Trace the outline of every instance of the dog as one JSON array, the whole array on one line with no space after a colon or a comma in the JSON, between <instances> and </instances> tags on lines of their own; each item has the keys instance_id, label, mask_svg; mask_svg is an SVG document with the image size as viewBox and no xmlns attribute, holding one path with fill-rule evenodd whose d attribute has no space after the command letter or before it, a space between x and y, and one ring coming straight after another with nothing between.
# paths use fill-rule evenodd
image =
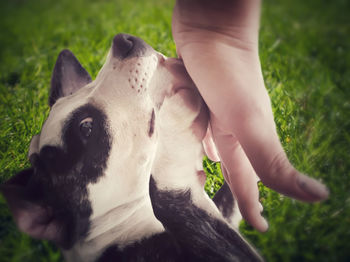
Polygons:
<instances>
[{"instance_id":1,"label":"dog","mask_svg":"<svg viewBox=\"0 0 350 262\"><path fill-rule=\"evenodd\" d=\"M187 73L181 60L164 56L153 49L141 39L127 34L117 34L114 39L105 63L94 81L69 50L64 50L59 54L53 71L49 99L50 113L39 134L32 137L28 155L32 167L18 173L1 187L18 228L32 237L52 241L61 248L66 261L81 262L102 261L262 261L260 255L237 233L237 224L228 223L240 212L234 212L233 197L226 184L215 196L215 204L204 191L205 175L202 168L203 148L201 142L208 127L208 111L196 88Z\"/></svg>"}]
</instances>

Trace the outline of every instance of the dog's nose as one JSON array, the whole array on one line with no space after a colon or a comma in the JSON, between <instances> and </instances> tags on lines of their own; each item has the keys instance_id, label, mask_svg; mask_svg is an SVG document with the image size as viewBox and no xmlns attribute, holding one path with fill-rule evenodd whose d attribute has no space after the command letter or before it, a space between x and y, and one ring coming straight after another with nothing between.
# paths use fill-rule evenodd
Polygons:
<instances>
[{"instance_id":1,"label":"dog's nose","mask_svg":"<svg viewBox=\"0 0 350 262\"><path fill-rule=\"evenodd\" d=\"M113 56L120 59L125 59L134 57L138 57L145 56L150 53L153 49L141 39L131 35L125 34L119 34L115 36L113 40L113 44L112 48Z\"/></svg>"}]
</instances>

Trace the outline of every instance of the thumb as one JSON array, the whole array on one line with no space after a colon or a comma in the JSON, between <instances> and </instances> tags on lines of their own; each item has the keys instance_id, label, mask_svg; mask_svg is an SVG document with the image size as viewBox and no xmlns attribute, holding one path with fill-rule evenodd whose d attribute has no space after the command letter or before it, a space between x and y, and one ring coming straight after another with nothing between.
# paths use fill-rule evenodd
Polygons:
<instances>
[{"instance_id":1,"label":"thumb","mask_svg":"<svg viewBox=\"0 0 350 262\"><path fill-rule=\"evenodd\" d=\"M278 154L275 157L267 168L269 176L261 176L262 182L267 186L283 194L294 198L303 201L310 202L314 202L324 200L328 198L329 192L327 188L320 182L299 172L299 171L295 169L289 161L285 153L283 151Z\"/></svg>"},{"instance_id":2,"label":"thumb","mask_svg":"<svg viewBox=\"0 0 350 262\"><path fill-rule=\"evenodd\" d=\"M269 98L263 106L263 109L238 116L240 124L234 126L235 134L239 142L258 176L265 185L281 193L299 200L310 202L322 201L328 197L328 191L326 187L318 181L306 176L295 169L289 161L279 140L274 121L271 108L268 104Z\"/></svg>"}]
</instances>

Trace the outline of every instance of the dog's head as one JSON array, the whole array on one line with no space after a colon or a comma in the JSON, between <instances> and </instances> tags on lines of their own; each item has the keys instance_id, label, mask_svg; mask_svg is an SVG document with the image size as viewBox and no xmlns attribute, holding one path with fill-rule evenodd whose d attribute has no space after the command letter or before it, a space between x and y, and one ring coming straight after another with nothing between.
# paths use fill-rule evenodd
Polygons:
<instances>
[{"instance_id":1,"label":"dog's head","mask_svg":"<svg viewBox=\"0 0 350 262\"><path fill-rule=\"evenodd\" d=\"M187 74L181 61L173 58L167 58L156 52L139 38L123 34L116 35L106 61L94 82L70 51L66 50L60 53L53 72L49 101L50 113L39 134L33 137L30 147L29 156L32 167L21 172L3 185L2 190L19 228L34 237L47 239L53 241L64 248L70 248L79 239L88 234L91 219L101 216L116 206L132 202L148 194L148 184L152 170L162 168L156 161L164 160L163 152L171 150L164 141L171 141L180 135L186 134L196 140L198 145L206 130L207 118L205 107L191 80ZM173 144L182 147L187 145Z\"/></svg>"}]
</instances>

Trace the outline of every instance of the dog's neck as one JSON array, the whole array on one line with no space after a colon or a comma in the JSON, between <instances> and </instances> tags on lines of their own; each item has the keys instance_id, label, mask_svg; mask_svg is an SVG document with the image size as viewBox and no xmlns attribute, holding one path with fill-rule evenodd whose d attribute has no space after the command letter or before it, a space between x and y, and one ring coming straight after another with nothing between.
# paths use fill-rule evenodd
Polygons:
<instances>
[{"instance_id":1,"label":"dog's neck","mask_svg":"<svg viewBox=\"0 0 350 262\"><path fill-rule=\"evenodd\" d=\"M142 239L147 238L155 234L163 232L164 228L160 222L155 218L149 196L141 197L133 201L116 207L110 210L101 216L97 217L91 221L91 230L87 237L78 242L73 248L68 251L63 251L66 261L82 261L86 262L93 261L98 257L105 248L113 244L118 245L118 248L122 249L126 246Z\"/></svg>"},{"instance_id":2,"label":"dog's neck","mask_svg":"<svg viewBox=\"0 0 350 262\"><path fill-rule=\"evenodd\" d=\"M158 148L159 152L156 156L155 163L153 167L152 174L159 188L167 190L176 189L183 189L191 187L192 189L194 184L199 184L199 179L196 173L202 170L203 149L202 145L192 133L187 131L188 132L183 132L176 136L165 134L161 136Z\"/></svg>"},{"instance_id":3,"label":"dog's neck","mask_svg":"<svg viewBox=\"0 0 350 262\"><path fill-rule=\"evenodd\" d=\"M183 126L179 126L174 122L163 120L160 129L160 136L157 155L152 170L152 176L157 184L157 188L162 191L173 191L171 190L182 191L191 190L191 199L194 204L216 217L221 219L220 213L214 203L210 201L208 195L204 192L204 187L206 176L203 170L203 158L205 154L202 142L207 125L207 121L201 121L201 117L206 117L206 112L201 111L196 115L190 112L186 111L181 115ZM201 130L201 134L198 135L197 129ZM173 129L173 133L168 131ZM189 124L186 127L185 123Z\"/></svg>"}]
</instances>

